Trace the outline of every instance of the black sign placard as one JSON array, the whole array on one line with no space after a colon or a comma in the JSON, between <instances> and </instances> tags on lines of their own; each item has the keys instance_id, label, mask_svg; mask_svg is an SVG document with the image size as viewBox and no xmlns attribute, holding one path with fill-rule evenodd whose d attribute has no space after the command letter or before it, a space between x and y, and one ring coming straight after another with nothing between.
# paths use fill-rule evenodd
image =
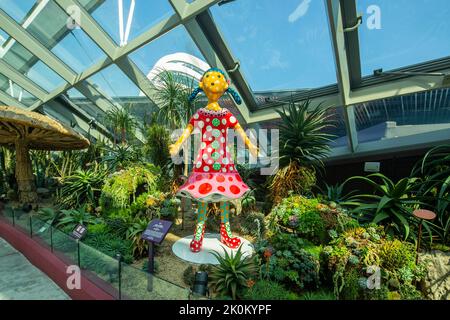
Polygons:
<instances>
[{"instance_id":1,"label":"black sign placard","mask_svg":"<svg viewBox=\"0 0 450 320\"><path fill-rule=\"evenodd\" d=\"M74 230L72 232L72 237L79 240L83 238L87 232L87 227L81 224L78 224Z\"/></svg>"},{"instance_id":2,"label":"black sign placard","mask_svg":"<svg viewBox=\"0 0 450 320\"><path fill-rule=\"evenodd\" d=\"M164 220L157 219L153 219L149 224L144 232L141 237L143 239L152 242L156 244L160 245L166 236L172 225L172 222Z\"/></svg>"}]
</instances>

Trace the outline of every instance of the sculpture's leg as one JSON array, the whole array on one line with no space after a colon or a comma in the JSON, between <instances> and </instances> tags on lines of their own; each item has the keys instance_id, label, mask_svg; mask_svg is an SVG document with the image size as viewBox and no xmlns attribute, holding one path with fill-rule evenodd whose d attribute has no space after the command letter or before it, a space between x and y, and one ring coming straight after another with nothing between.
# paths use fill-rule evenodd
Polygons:
<instances>
[{"instance_id":1,"label":"sculpture's leg","mask_svg":"<svg viewBox=\"0 0 450 320\"><path fill-rule=\"evenodd\" d=\"M205 230L207 215L207 203L205 202L199 202L198 206L197 217L197 221L195 230L194 237L190 244L190 248L192 252L199 252L201 249L202 244Z\"/></svg>"},{"instance_id":2,"label":"sculpture's leg","mask_svg":"<svg viewBox=\"0 0 450 320\"><path fill-rule=\"evenodd\" d=\"M221 230L220 228L221 236L221 242L233 249L238 248L241 242L241 240L237 237L232 237L232 235L229 220L229 203L227 202L222 202L221 205Z\"/></svg>"}]
</instances>

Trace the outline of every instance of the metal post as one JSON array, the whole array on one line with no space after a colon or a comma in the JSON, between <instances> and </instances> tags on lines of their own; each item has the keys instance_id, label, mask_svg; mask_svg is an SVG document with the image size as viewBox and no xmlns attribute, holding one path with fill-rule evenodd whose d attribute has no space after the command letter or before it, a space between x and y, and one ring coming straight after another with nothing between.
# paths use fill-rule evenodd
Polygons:
<instances>
[{"instance_id":1,"label":"metal post","mask_svg":"<svg viewBox=\"0 0 450 320\"><path fill-rule=\"evenodd\" d=\"M420 220L418 234L418 238L416 254L416 265L418 264L418 260L419 256L420 245L422 233L422 226L423 220Z\"/></svg>"},{"instance_id":2,"label":"metal post","mask_svg":"<svg viewBox=\"0 0 450 320\"><path fill-rule=\"evenodd\" d=\"M80 244L78 239L76 240L77 246L77 258L78 266L81 270L80 257Z\"/></svg>"},{"instance_id":3,"label":"metal post","mask_svg":"<svg viewBox=\"0 0 450 320\"><path fill-rule=\"evenodd\" d=\"M149 257L148 262L148 285L147 289L149 292L153 291L153 283L154 263L154 246L153 242L149 241L148 240L149 245L148 256Z\"/></svg>"},{"instance_id":4,"label":"metal post","mask_svg":"<svg viewBox=\"0 0 450 320\"><path fill-rule=\"evenodd\" d=\"M13 226L15 226L15 211L12 207L12 212Z\"/></svg>"},{"instance_id":5,"label":"metal post","mask_svg":"<svg viewBox=\"0 0 450 320\"><path fill-rule=\"evenodd\" d=\"M32 239L33 235L32 220L32 219L31 215L29 216L30 230L30 236Z\"/></svg>"},{"instance_id":6,"label":"metal post","mask_svg":"<svg viewBox=\"0 0 450 320\"><path fill-rule=\"evenodd\" d=\"M54 250L53 243L53 227L54 226L50 225L50 242L51 250L52 254Z\"/></svg>"},{"instance_id":7,"label":"metal post","mask_svg":"<svg viewBox=\"0 0 450 320\"><path fill-rule=\"evenodd\" d=\"M118 255L117 253L118 265L118 284L119 296L119 300L122 300L122 288L121 283L122 279L121 275L122 269L122 257L120 253Z\"/></svg>"}]
</instances>

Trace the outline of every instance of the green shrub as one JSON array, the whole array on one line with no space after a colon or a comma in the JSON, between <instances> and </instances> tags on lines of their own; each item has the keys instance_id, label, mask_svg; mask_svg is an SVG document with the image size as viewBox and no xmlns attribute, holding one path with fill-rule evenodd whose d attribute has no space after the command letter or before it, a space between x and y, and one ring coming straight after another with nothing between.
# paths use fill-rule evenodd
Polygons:
<instances>
[{"instance_id":1,"label":"green shrub","mask_svg":"<svg viewBox=\"0 0 450 320\"><path fill-rule=\"evenodd\" d=\"M424 264L415 265L414 245L395 239L391 239L386 236L382 227L366 226L347 230L332 241L323 251L328 270L331 271L335 296L340 299L410 299L416 297L417 292L411 289L417 283L424 279L426 272L426 268ZM381 289L371 290L367 287L368 267L379 267Z\"/></svg>"},{"instance_id":2,"label":"green shrub","mask_svg":"<svg viewBox=\"0 0 450 320\"><path fill-rule=\"evenodd\" d=\"M323 290L318 290L320 291L310 291L302 294L299 298L301 300L335 300L334 294L331 292Z\"/></svg>"},{"instance_id":3,"label":"green shrub","mask_svg":"<svg viewBox=\"0 0 450 320\"><path fill-rule=\"evenodd\" d=\"M159 168L152 165L137 165L115 173L109 177L108 177L102 190L100 201L102 207L107 209L110 208L129 208L132 203L136 201L136 199L141 193L155 191L156 189L160 172Z\"/></svg>"},{"instance_id":4,"label":"green shrub","mask_svg":"<svg viewBox=\"0 0 450 320\"><path fill-rule=\"evenodd\" d=\"M116 258L117 254L121 254L125 263L131 263L133 260L132 248L132 244L130 240L125 240L117 237L109 233L103 234L92 234L87 236L83 241L83 243L111 257Z\"/></svg>"},{"instance_id":5,"label":"green shrub","mask_svg":"<svg viewBox=\"0 0 450 320\"><path fill-rule=\"evenodd\" d=\"M263 213L255 211L249 211L251 212L241 213L240 218L239 230L241 234L254 236L256 238L264 236L266 231L265 215Z\"/></svg>"},{"instance_id":6,"label":"green shrub","mask_svg":"<svg viewBox=\"0 0 450 320\"><path fill-rule=\"evenodd\" d=\"M284 286L279 283L275 281L265 280L259 280L252 286L247 290L244 296L244 299L251 300L296 300L300 297L294 292L287 290Z\"/></svg>"},{"instance_id":7,"label":"green shrub","mask_svg":"<svg viewBox=\"0 0 450 320\"><path fill-rule=\"evenodd\" d=\"M67 230L73 230L78 224L82 224L86 226L92 225L97 222L97 218L86 211L84 206L76 210L75 209L67 210L61 210L61 216L57 223L57 227L63 227Z\"/></svg>"},{"instance_id":8,"label":"green shrub","mask_svg":"<svg viewBox=\"0 0 450 320\"><path fill-rule=\"evenodd\" d=\"M321 216L321 210L327 207L321 204L317 199L310 199L297 195L291 195L291 196L282 200L280 204L273 209L269 216L269 225L272 230L278 230L280 226L294 230L301 237L317 243L324 241L326 234L326 226Z\"/></svg>"},{"instance_id":9,"label":"green shrub","mask_svg":"<svg viewBox=\"0 0 450 320\"><path fill-rule=\"evenodd\" d=\"M265 264L262 265L261 270L263 276L278 281L296 289L315 288L319 285L319 254L320 250L307 241L290 234L279 234L271 238L271 246L261 247L258 252L262 253Z\"/></svg>"}]
</instances>

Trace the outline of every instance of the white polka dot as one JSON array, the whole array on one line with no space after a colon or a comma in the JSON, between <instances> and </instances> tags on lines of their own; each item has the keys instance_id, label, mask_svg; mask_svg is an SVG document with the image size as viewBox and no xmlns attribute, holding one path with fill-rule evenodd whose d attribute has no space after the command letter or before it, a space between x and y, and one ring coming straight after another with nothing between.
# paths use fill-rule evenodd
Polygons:
<instances>
[{"instance_id":1,"label":"white polka dot","mask_svg":"<svg viewBox=\"0 0 450 320\"><path fill-rule=\"evenodd\" d=\"M222 154L223 156L224 152L223 150L222 150L220 150L220 154Z\"/></svg>"},{"instance_id":2,"label":"white polka dot","mask_svg":"<svg viewBox=\"0 0 450 320\"><path fill-rule=\"evenodd\" d=\"M225 131L225 129L220 130L222 131L223 134Z\"/></svg>"},{"instance_id":3,"label":"white polka dot","mask_svg":"<svg viewBox=\"0 0 450 320\"><path fill-rule=\"evenodd\" d=\"M201 167L202 163L201 162L197 162L196 167L199 168Z\"/></svg>"},{"instance_id":4,"label":"white polka dot","mask_svg":"<svg viewBox=\"0 0 450 320\"><path fill-rule=\"evenodd\" d=\"M230 168L230 171L232 171L234 170L233 166L230 166L229 170Z\"/></svg>"},{"instance_id":5,"label":"white polka dot","mask_svg":"<svg viewBox=\"0 0 450 320\"><path fill-rule=\"evenodd\" d=\"M230 163L229 162L228 158L224 158L222 161L222 163L226 165L226 164Z\"/></svg>"},{"instance_id":6,"label":"white polka dot","mask_svg":"<svg viewBox=\"0 0 450 320\"><path fill-rule=\"evenodd\" d=\"M208 157L208 156L205 152L205 155L204 153L202 157L205 161Z\"/></svg>"},{"instance_id":7,"label":"white polka dot","mask_svg":"<svg viewBox=\"0 0 450 320\"><path fill-rule=\"evenodd\" d=\"M225 125L226 125L227 121L226 119L222 119L222 124Z\"/></svg>"},{"instance_id":8,"label":"white polka dot","mask_svg":"<svg viewBox=\"0 0 450 320\"><path fill-rule=\"evenodd\" d=\"M203 139L206 139L207 137L206 133L204 134L203 135Z\"/></svg>"},{"instance_id":9,"label":"white polka dot","mask_svg":"<svg viewBox=\"0 0 450 320\"><path fill-rule=\"evenodd\" d=\"M206 129L208 132L212 131L212 127L211 126L207 126Z\"/></svg>"},{"instance_id":10,"label":"white polka dot","mask_svg":"<svg viewBox=\"0 0 450 320\"><path fill-rule=\"evenodd\" d=\"M226 172L226 168L224 168L223 167L222 172Z\"/></svg>"},{"instance_id":11,"label":"white polka dot","mask_svg":"<svg viewBox=\"0 0 450 320\"><path fill-rule=\"evenodd\" d=\"M208 166L204 166L203 169L206 173L207 172L209 171L209 167Z\"/></svg>"},{"instance_id":12,"label":"white polka dot","mask_svg":"<svg viewBox=\"0 0 450 320\"><path fill-rule=\"evenodd\" d=\"M224 143L225 142L225 138L223 137L221 137L220 140L221 143Z\"/></svg>"},{"instance_id":13,"label":"white polka dot","mask_svg":"<svg viewBox=\"0 0 450 320\"><path fill-rule=\"evenodd\" d=\"M201 149L205 149L206 148L206 144L207 143L203 142L201 144Z\"/></svg>"},{"instance_id":14,"label":"white polka dot","mask_svg":"<svg viewBox=\"0 0 450 320\"><path fill-rule=\"evenodd\" d=\"M212 148L210 147L206 150L210 153L212 152Z\"/></svg>"},{"instance_id":15,"label":"white polka dot","mask_svg":"<svg viewBox=\"0 0 450 320\"><path fill-rule=\"evenodd\" d=\"M230 117L230 122L233 123L237 122L236 121L236 118L233 116Z\"/></svg>"},{"instance_id":16,"label":"white polka dot","mask_svg":"<svg viewBox=\"0 0 450 320\"><path fill-rule=\"evenodd\" d=\"M209 160L208 163L209 164L213 164L213 160Z\"/></svg>"},{"instance_id":17,"label":"white polka dot","mask_svg":"<svg viewBox=\"0 0 450 320\"><path fill-rule=\"evenodd\" d=\"M198 119L199 117L198 113L197 112L194 116L194 119Z\"/></svg>"},{"instance_id":18,"label":"white polka dot","mask_svg":"<svg viewBox=\"0 0 450 320\"><path fill-rule=\"evenodd\" d=\"M206 122L209 122L210 120L210 118L206 118Z\"/></svg>"},{"instance_id":19,"label":"white polka dot","mask_svg":"<svg viewBox=\"0 0 450 320\"><path fill-rule=\"evenodd\" d=\"M203 121L199 121L198 123L198 127L201 128L205 127L204 126L204 122Z\"/></svg>"},{"instance_id":20,"label":"white polka dot","mask_svg":"<svg viewBox=\"0 0 450 320\"><path fill-rule=\"evenodd\" d=\"M211 137L209 137L208 140L211 141L214 139Z\"/></svg>"}]
</instances>

